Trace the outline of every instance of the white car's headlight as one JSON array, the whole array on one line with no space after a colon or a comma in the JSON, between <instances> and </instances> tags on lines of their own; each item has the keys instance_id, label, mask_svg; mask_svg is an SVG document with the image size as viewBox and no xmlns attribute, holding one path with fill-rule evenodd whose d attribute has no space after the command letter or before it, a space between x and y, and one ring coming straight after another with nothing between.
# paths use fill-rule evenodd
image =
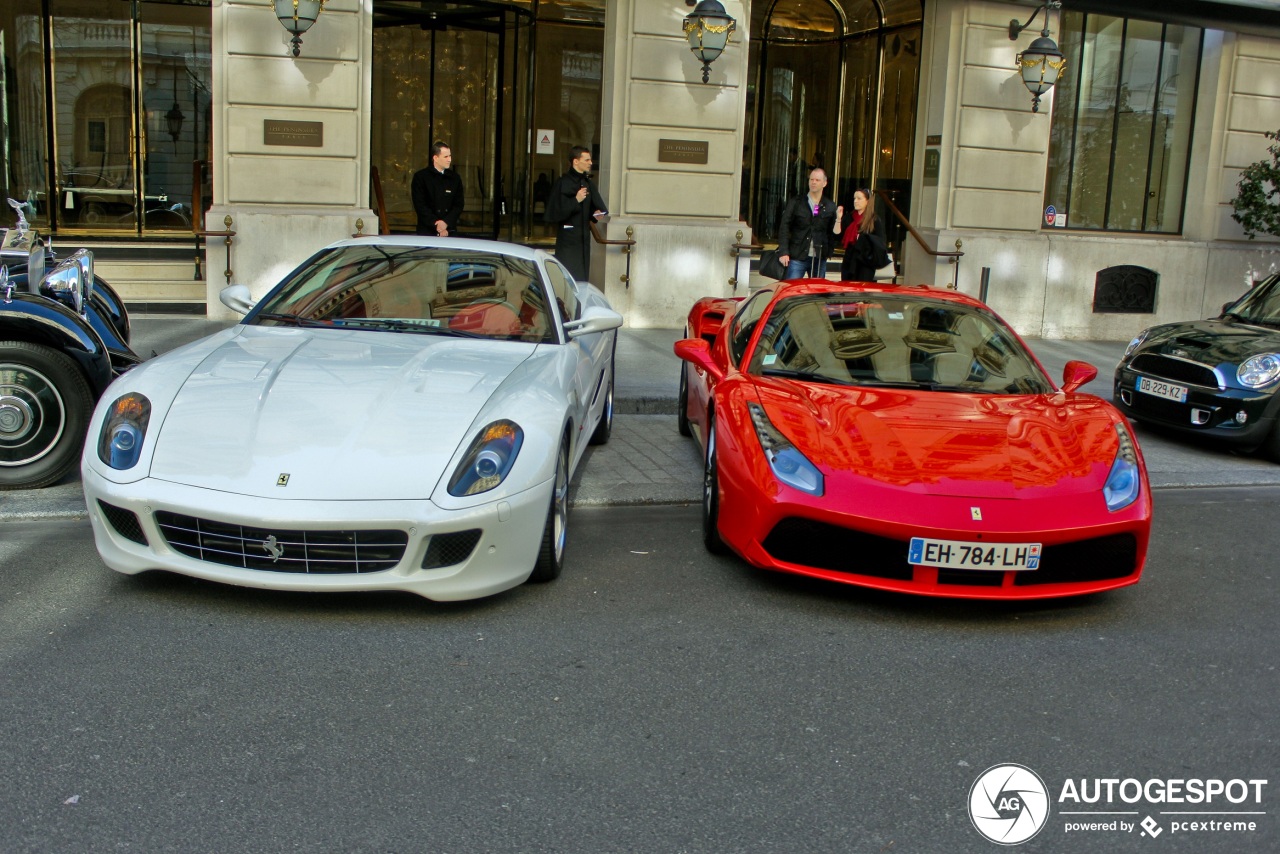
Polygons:
<instances>
[{"instance_id":1,"label":"white car's headlight","mask_svg":"<svg viewBox=\"0 0 1280 854\"><path fill-rule=\"evenodd\" d=\"M762 406L749 402L748 406L756 433L774 475L782 482L792 487L821 498L824 491L824 479L822 473L784 436L770 422Z\"/></svg>"},{"instance_id":2,"label":"white car's headlight","mask_svg":"<svg viewBox=\"0 0 1280 854\"><path fill-rule=\"evenodd\" d=\"M1114 461L1103 490L1108 510L1114 512L1130 505L1137 499L1140 491L1141 479L1134 442L1127 428L1122 424L1116 422L1115 427L1119 441L1119 447Z\"/></svg>"},{"instance_id":3,"label":"white car's headlight","mask_svg":"<svg viewBox=\"0 0 1280 854\"><path fill-rule=\"evenodd\" d=\"M510 471L523 442L523 431L519 426L508 420L499 420L482 429L471 445L449 483L448 493L456 497L465 497L485 492L498 486Z\"/></svg>"},{"instance_id":4,"label":"white car's headlight","mask_svg":"<svg viewBox=\"0 0 1280 854\"><path fill-rule=\"evenodd\" d=\"M133 467L139 460L151 413L151 405L149 399L139 393L129 393L117 399L111 406L101 428L98 444L98 457L106 464L115 469L126 470Z\"/></svg>"},{"instance_id":5,"label":"white car's headlight","mask_svg":"<svg viewBox=\"0 0 1280 854\"><path fill-rule=\"evenodd\" d=\"M1145 330L1130 341L1124 352L1123 357L1126 358L1139 346L1140 346L1147 336L1150 330Z\"/></svg>"},{"instance_id":6,"label":"white car's headlight","mask_svg":"<svg viewBox=\"0 0 1280 854\"><path fill-rule=\"evenodd\" d=\"M1237 379L1243 386L1253 389L1259 389L1275 382L1280 376L1280 355L1270 353L1251 357L1242 363L1237 370Z\"/></svg>"}]
</instances>

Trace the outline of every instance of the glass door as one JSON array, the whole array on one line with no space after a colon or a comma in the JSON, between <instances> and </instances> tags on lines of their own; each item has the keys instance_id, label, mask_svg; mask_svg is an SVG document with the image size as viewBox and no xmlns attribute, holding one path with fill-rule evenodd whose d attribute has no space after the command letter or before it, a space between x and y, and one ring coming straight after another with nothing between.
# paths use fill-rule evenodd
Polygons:
<instances>
[{"instance_id":1,"label":"glass door","mask_svg":"<svg viewBox=\"0 0 1280 854\"><path fill-rule=\"evenodd\" d=\"M463 181L465 205L458 229L463 236L494 237L501 231L506 209L503 165L499 153L505 102L511 86L502 82L510 74L504 11L470 11L467 15L426 14L416 7L384 2L375 7L373 91L372 162L376 170L375 206L380 196L387 224L391 232L412 233L417 225L410 192L413 173L430 166L432 143L443 140L452 152L452 167Z\"/></svg>"},{"instance_id":2,"label":"glass door","mask_svg":"<svg viewBox=\"0 0 1280 854\"><path fill-rule=\"evenodd\" d=\"M206 173L200 167L208 152L211 19L208 3L134 3L127 0L49 0L53 72L52 151L54 219L58 229L110 233L190 232L193 189Z\"/></svg>"},{"instance_id":3,"label":"glass door","mask_svg":"<svg viewBox=\"0 0 1280 854\"><path fill-rule=\"evenodd\" d=\"M131 4L125 0L50 0L53 60L55 64L53 110L54 177L57 221L61 227L130 232L136 231L137 173L133 152L135 87Z\"/></svg>"},{"instance_id":4,"label":"glass door","mask_svg":"<svg viewBox=\"0 0 1280 854\"><path fill-rule=\"evenodd\" d=\"M139 123L141 210L142 227L145 232L192 231L193 190L199 182L207 184L208 170L203 168L210 147L211 115L210 81L211 59L211 21L208 7L143 2L140 6L140 98ZM195 203L207 206L211 199L207 191L199 194Z\"/></svg>"}]
</instances>

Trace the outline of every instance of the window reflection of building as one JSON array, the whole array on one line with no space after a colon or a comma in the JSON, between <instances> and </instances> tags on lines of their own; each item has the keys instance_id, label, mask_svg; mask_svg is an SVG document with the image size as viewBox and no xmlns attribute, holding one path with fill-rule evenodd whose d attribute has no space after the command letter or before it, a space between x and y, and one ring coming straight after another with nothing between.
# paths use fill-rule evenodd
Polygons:
<instances>
[{"instance_id":1,"label":"window reflection of building","mask_svg":"<svg viewBox=\"0 0 1280 854\"><path fill-rule=\"evenodd\" d=\"M1181 231L1202 32L1197 28L1062 11L1061 42L1068 69L1056 86L1044 203L1063 213L1069 229L1175 233Z\"/></svg>"},{"instance_id":2,"label":"window reflection of building","mask_svg":"<svg viewBox=\"0 0 1280 854\"><path fill-rule=\"evenodd\" d=\"M5 76L5 113L0 128L4 195L31 200L40 227L135 233L140 229L190 229L188 213L169 209L190 204L194 170L192 161L207 157L211 32L209 3L101 2L97 0L51 0L44 9L38 0L12 0L0 5L0 48ZM176 141L168 132L164 115L177 103L189 119ZM45 90L47 68L53 81L50 113ZM48 49L41 34L47 30L53 38ZM150 213L165 209L162 218Z\"/></svg>"},{"instance_id":3,"label":"window reflection of building","mask_svg":"<svg viewBox=\"0 0 1280 854\"><path fill-rule=\"evenodd\" d=\"M920 57L922 3L914 0L781 0L774 4L752 4L751 80L748 85L747 149L744 153L742 217L752 224L757 239L776 240L782 208L788 199L806 190L808 170L820 166L829 174L828 194L847 206L856 187L887 189L903 209L908 209ZM891 223L890 243L897 243L896 224Z\"/></svg>"}]
</instances>

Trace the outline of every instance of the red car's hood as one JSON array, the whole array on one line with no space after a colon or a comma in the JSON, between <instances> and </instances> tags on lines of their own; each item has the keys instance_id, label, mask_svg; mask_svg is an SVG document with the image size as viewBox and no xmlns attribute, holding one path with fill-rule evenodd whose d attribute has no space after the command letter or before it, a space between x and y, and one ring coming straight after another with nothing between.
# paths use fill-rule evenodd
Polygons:
<instances>
[{"instance_id":1,"label":"red car's hood","mask_svg":"<svg viewBox=\"0 0 1280 854\"><path fill-rule=\"evenodd\" d=\"M944 392L860 389L764 381L756 387L770 421L829 477L865 478L927 494L1003 498L1043 490L1071 492L1101 489L1115 457L1119 442L1112 423L1119 418L1110 405L1095 396L1079 394L1023 395L976 395Z\"/></svg>"}]
</instances>

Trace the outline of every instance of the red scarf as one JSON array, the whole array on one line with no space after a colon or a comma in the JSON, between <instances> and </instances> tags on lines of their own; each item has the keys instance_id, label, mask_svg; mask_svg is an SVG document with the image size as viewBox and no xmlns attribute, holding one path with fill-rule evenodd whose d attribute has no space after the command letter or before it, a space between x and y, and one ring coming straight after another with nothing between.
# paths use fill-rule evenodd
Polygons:
<instances>
[{"instance_id":1,"label":"red scarf","mask_svg":"<svg viewBox=\"0 0 1280 854\"><path fill-rule=\"evenodd\" d=\"M859 235L859 230L863 214L862 212L855 212L842 238L842 247L846 249L856 241Z\"/></svg>"}]
</instances>

